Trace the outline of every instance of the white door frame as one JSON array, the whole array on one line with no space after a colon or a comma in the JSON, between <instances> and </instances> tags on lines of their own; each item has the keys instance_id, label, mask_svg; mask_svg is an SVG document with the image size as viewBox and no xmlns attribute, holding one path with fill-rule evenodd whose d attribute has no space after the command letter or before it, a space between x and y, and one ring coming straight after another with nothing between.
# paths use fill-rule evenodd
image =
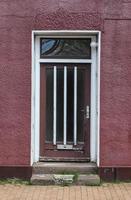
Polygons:
<instances>
[{"instance_id":1,"label":"white door frame","mask_svg":"<svg viewBox=\"0 0 131 200\"><path fill-rule=\"evenodd\" d=\"M90 130L90 157L92 162L96 162L98 167L99 165L99 159L100 145L99 147L100 141L99 143L100 137L100 102L100 50L101 32L99 31L88 31L84 30L86 31L32 31L32 82L31 109L31 165L35 162L39 161L40 153L40 63L52 62L79 63L91 63L91 107ZM64 37L69 38L91 38L91 59L85 59L81 60L81 62L77 59L50 59L40 59L40 37L49 38L60 38Z\"/></svg>"}]
</instances>

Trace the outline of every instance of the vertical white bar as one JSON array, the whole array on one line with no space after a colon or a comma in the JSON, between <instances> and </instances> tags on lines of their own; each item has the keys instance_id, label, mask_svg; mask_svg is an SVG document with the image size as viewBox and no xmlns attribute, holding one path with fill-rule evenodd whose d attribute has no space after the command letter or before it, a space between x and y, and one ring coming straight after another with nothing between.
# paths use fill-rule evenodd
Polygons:
<instances>
[{"instance_id":1,"label":"vertical white bar","mask_svg":"<svg viewBox=\"0 0 131 200\"><path fill-rule=\"evenodd\" d=\"M54 78L53 83L54 81L53 86L53 90L54 94L53 99L53 144L56 145L56 121L57 109L56 111L57 107L57 69L55 65L54 68L54 72L53 70L54 74L53 72L54 76L53 75Z\"/></svg>"},{"instance_id":2,"label":"vertical white bar","mask_svg":"<svg viewBox=\"0 0 131 200\"><path fill-rule=\"evenodd\" d=\"M97 85L97 100L96 98L97 104L97 115L98 113L97 118L97 165L99 168L100 164L100 59L101 55L100 57L101 51L101 32L99 32L98 37L98 51L96 52L97 54L96 64L97 66L97 75L98 73L97 77L97 81L96 79Z\"/></svg>"},{"instance_id":3,"label":"vertical white bar","mask_svg":"<svg viewBox=\"0 0 131 200\"><path fill-rule=\"evenodd\" d=\"M77 68L75 65L74 70L74 145L77 145Z\"/></svg>"},{"instance_id":4,"label":"vertical white bar","mask_svg":"<svg viewBox=\"0 0 131 200\"><path fill-rule=\"evenodd\" d=\"M64 66L64 142L63 140L64 144L65 146L67 142L67 68L68 67Z\"/></svg>"},{"instance_id":5,"label":"vertical white bar","mask_svg":"<svg viewBox=\"0 0 131 200\"><path fill-rule=\"evenodd\" d=\"M91 56L92 60L91 69L91 112L90 129L90 145L91 143L90 147L91 157L91 162L96 162L97 149L96 146L96 121L97 117L95 116L97 116L96 109L96 78L97 74L95 73L97 73L96 68L96 37L94 37L96 36L92 37L91 46Z\"/></svg>"},{"instance_id":6,"label":"vertical white bar","mask_svg":"<svg viewBox=\"0 0 131 200\"><path fill-rule=\"evenodd\" d=\"M34 145L34 162L37 162L39 160L40 152L40 65L39 61L40 51L40 39L37 37L35 41L35 67L34 71L35 75L35 79L34 88L35 92L34 103L35 107L34 112L35 127L33 128L35 128Z\"/></svg>"},{"instance_id":7,"label":"vertical white bar","mask_svg":"<svg viewBox=\"0 0 131 200\"><path fill-rule=\"evenodd\" d=\"M35 114L35 111L34 106L35 108L34 104L35 102L34 98L35 94L34 87L35 89L35 42L34 37L34 33L32 30L32 61L31 76L31 87L32 85L31 92L31 151L30 164L32 165L34 161L34 145L35 147L34 142L34 131L36 130L34 130L35 116L34 118Z\"/></svg>"}]
</instances>

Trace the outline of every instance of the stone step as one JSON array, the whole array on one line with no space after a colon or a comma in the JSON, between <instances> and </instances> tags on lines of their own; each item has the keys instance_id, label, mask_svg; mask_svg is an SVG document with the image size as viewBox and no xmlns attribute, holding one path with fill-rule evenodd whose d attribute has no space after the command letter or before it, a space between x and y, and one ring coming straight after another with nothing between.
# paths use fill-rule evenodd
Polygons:
<instances>
[{"instance_id":1,"label":"stone step","mask_svg":"<svg viewBox=\"0 0 131 200\"><path fill-rule=\"evenodd\" d=\"M97 168L96 164L92 162L86 163L67 162L38 162L33 165L33 174L63 174L68 173L66 174L74 173L85 174L89 174L93 173L93 174L97 173Z\"/></svg>"},{"instance_id":2,"label":"stone step","mask_svg":"<svg viewBox=\"0 0 131 200\"><path fill-rule=\"evenodd\" d=\"M96 186L100 185L100 177L98 175L94 174L83 174L77 175L77 176L72 174L68 175L64 174L66 175L60 174L34 174L31 179L31 183L34 185L63 185L61 186L70 185L83 185Z\"/></svg>"}]
</instances>

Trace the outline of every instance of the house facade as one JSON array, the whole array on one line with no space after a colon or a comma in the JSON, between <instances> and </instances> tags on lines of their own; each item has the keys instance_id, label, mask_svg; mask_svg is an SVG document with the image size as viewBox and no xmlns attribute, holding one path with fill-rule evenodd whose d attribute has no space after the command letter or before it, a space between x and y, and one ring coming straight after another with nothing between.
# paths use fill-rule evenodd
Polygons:
<instances>
[{"instance_id":1,"label":"house facade","mask_svg":"<svg viewBox=\"0 0 131 200\"><path fill-rule=\"evenodd\" d=\"M131 179L131 173L131 97L131 11L131 0L104 0L100 1L96 0L72 0L68 1L64 0L38 0L10 1L9 0L0 2L0 90L0 178L11 177L30 178L32 174L32 167L34 163L46 161L72 162L95 162L99 170L100 178L111 180L120 179Z\"/></svg>"}]
</instances>

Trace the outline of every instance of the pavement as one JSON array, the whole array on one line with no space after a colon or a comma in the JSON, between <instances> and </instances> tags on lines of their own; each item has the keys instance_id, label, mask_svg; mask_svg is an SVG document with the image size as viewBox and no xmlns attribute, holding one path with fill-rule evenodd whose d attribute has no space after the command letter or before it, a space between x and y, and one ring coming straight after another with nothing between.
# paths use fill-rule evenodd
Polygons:
<instances>
[{"instance_id":1,"label":"pavement","mask_svg":"<svg viewBox=\"0 0 131 200\"><path fill-rule=\"evenodd\" d=\"M10 184L0 185L0 200L131 200L131 183L120 183L116 184L112 183L105 183L100 186L64 186L66 187L58 186L43 186L23 185L20 184L16 185Z\"/></svg>"}]
</instances>

